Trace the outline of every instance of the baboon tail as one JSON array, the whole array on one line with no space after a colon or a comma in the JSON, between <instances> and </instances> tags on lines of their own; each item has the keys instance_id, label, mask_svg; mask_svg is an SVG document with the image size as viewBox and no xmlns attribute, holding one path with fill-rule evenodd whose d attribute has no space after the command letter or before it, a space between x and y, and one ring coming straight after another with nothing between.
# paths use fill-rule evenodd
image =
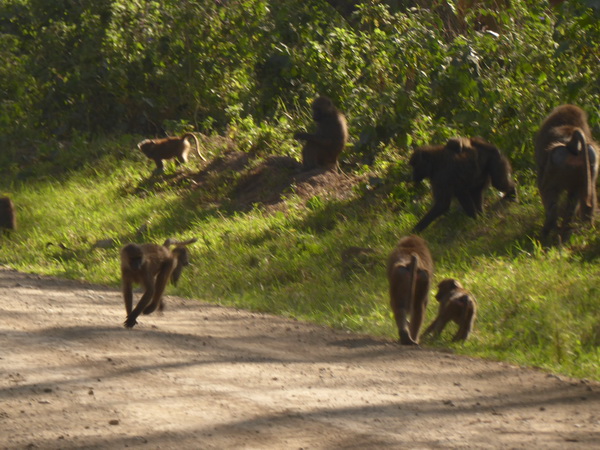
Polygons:
<instances>
[{"instance_id":1,"label":"baboon tail","mask_svg":"<svg viewBox=\"0 0 600 450\"><path fill-rule=\"evenodd\" d=\"M181 137L183 138L190 137L194 139L195 144L196 148L196 151L199 157L204 161L206 161L205 157L201 154L200 149L200 145L199 140L195 134L191 133L187 133Z\"/></svg>"},{"instance_id":2,"label":"baboon tail","mask_svg":"<svg viewBox=\"0 0 600 450\"><path fill-rule=\"evenodd\" d=\"M418 257L415 253L411 253L411 261L409 265L410 281L409 287L410 287L410 305L411 310L415 297L416 283L417 277L418 261Z\"/></svg>"},{"instance_id":3,"label":"baboon tail","mask_svg":"<svg viewBox=\"0 0 600 450\"><path fill-rule=\"evenodd\" d=\"M595 189L595 186L593 186L592 178L593 178L591 173L593 169L590 159L589 151L585 137L582 131L578 129L573 136L580 140L581 144L582 151L584 152L585 170L586 196L586 205L589 209L593 207L593 189Z\"/></svg>"}]
</instances>

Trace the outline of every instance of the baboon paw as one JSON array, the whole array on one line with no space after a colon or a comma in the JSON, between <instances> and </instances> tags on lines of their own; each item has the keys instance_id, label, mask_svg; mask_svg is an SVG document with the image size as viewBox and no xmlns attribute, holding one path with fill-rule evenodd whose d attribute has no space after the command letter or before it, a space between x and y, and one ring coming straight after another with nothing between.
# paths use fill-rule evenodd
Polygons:
<instances>
[{"instance_id":1,"label":"baboon paw","mask_svg":"<svg viewBox=\"0 0 600 450\"><path fill-rule=\"evenodd\" d=\"M137 320L134 318L127 318L125 322L124 321L124 326L127 328L132 328L137 324Z\"/></svg>"}]
</instances>

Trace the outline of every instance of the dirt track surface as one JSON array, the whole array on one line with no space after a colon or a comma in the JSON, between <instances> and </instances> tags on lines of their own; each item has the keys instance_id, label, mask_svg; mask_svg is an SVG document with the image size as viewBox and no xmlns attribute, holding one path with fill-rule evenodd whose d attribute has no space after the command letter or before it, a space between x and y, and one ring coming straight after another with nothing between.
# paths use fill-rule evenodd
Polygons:
<instances>
[{"instance_id":1,"label":"dirt track surface","mask_svg":"<svg viewBox=\"0 0 600 450\"><path fill-rule=\"evenodd\" d=\"M541 372L422 349L407 349L390 342L271 316L167 297L165 315L142 316L133 330L123 329L124 311L120 294L117 290L0 269L0 447L5 448L289 448L293 449L350 448L590 448L600 446L600 386L595 383L556 377Z\"/></svg>"}]
</instances>

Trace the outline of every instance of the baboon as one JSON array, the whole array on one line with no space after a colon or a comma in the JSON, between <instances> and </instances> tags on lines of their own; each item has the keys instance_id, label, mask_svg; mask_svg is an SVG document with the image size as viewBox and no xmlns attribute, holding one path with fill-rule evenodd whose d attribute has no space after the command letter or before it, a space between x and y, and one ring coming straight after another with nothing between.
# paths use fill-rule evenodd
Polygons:
<instances>
[{"instance_id":1,"label":"baboon","mask_svg":"<svg viewBox=\"0 0 600 450\"><path fill-rule=\"evenodd\" d=\"M297 140L302 140L306 141L302 150L302 162L304 170L310 170L319 167L330 169L337 168L338 161L338 157L344 148L348 138L348 134L346 120L343 114L337 110L333 103L328 97L320 96L312 102L313 118L317 125L317 129L314 134L303 132L296 132L293 137Z\"/></svg>"},{"instance_id":2,"label":"baboon","mask_svg":"<svg viewBox=\"0 0 600 450\"><path fill-rule=\"evenodd\" d=\"M13 231L16 230L16 212L13 201L8 197L0 197L0 229L9 230Z\"/></svg>"},{"instance_id":3,"label":"baboon","mask_svg":"<svg viewBox=\"0 0 600 450\"><path fill-rule=\"evenodd\" d=\"M147 139L138 143L138 147L145 155L156 163L155 173L160 173L164 172L164 167L163 160L175 158L178 166L187 162L188 156L191 146L187 138L193 138L195 143L197 154L202 160L206 161L200 151L200 146L198 138L192 133L187 133L180 137L169 137L161 139Z\"/></svg>"},{"instance_id":4,"label":"baboon","mask_svg":"<svg viewBox=\"0 0 600 450\"><path fill-rule=\"evenodd\" d=\"M431 279L433 275L433 263L431 255L425 240L417 236L408 236L402 238L388 259L387 272L389 284L390 302L399 333L399 337L401 345L418 345L419 331L422 325L427 305ZM410 325L408 319L410 315Z\"/></svg>"},{"instance_id":5,"label":"baboon","mask_svg":"<svg viewBox=\"0 0 600 450\"><path fill-rule=\"evenodd\" d=\"M498 148L478 137L472 138L452 138L444 145L426 146L415 149L409 162L413 170L413 178L415 182L420 182L425 178L429 178L431 183L434 204L422 219L418 222L412 231L417 232L422 231L433 221L449 209L452 198L455 196L468 216L474 217L483 211L483 192L490 184L505 194L503 199L516 200L516 188L511 176L512 171L509 161L503 156Z\"/></svg>"},{"instance_id":6,"label":"baboon","mask_svg":"<svg viewBox=\"0 0 600 450\"><path fill-rule=\"evenodd\" d=\"M439 336L448 322L453 321L459 325L459 329L453 338L454 342L467 339L472 329L475 320L477 307L476 302L472 295L462 287L462 286L456 279L445 279L438 284L438 292L435 297L439 303L439 309L437 317L425 331L423 336L433 332L434 336Z\"/></svg>"},{"instance_id":7,"label":"baboon","mask_svg":"<svg viewBox=\"0 0 600 450\"><path fill-rule=\"evenodd\" d=\"M122 288L127 317L124 323L125 327L132 328L137 324L137 317L141 314L149 314L156 310L162 311L164 307L162 296L166 285L169 280L176 286L184 266L189 265L189 254L186 245L197 241L193 239L181 242L168 239L163 245L153 244L137 244L129 243L122 248L120 254L121 258ZM133 309L133 283L141 284L144 289L144 293L135 308ZM170 251L170 245L177 245L174 249Z\"/></svg>"},{"instance_id":8,"label":"baboon","mask_svg":"<svg viewBox=\"0 0 600 450\"><path fill-rule=\"evenodd\" d=\"M566 196L561 229L559 235L564 240L570 236L570 221L578 208L583 217L593 223L597 203L596 184L598 173L598 160L597 153L600 148L599 144L593 141L585 111L575 105L563 105L554 109L543 122L535 138L535 154L537 170L537 182L545 212L545 220L542 233L545 238L553 229L557 229L560 198L564 191Z\"/></svg>"}]
</instances>

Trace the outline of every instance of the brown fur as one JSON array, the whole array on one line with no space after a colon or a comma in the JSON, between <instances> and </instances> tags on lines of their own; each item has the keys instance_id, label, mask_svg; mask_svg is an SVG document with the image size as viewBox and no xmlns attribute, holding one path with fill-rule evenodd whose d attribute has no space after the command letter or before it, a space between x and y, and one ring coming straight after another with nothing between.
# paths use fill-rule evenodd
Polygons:
<instances>
[{"instance_id":1,"label":"brown fur","mask_svg":"<svg viewBox=\"0 0 600 450\"><path fill-rule=\"evenodd\" d=\"M191 146L187 139L193 137L195 144L197 153L200 158L205 160L200 151L200 146L198 138L193 133L187 133L180 137L169 137L161 139L148 139L138 143L138 148L149 158L155 161L156 167L155 172L160 173L164 172L164 165L163 160L171 159L175 158L178 165L180 165L187 162Z\"/></svg>"},{"instance_id":2,"label":"brown fur","mask_svg":"<svg viewBox=\"0 0 600 450\"><path fill-rule=\"evenodd\" d=\"M483 193L490 183L497 189L505 193L504 199L515 200L516 196L515 184L511 177L511 167L509 162L501 153L499 149L480 138L455 138L450 140L444 145L428 146L415 149L410 161L413 171L413 177L416 182L421 182L425 177L430 179L434 201L433 206L414 228L415 233L423 230L433 221L448 210L453 197L457 198L467 215L474 217L483 211Z\"/></svg>"},{"instance_id":3,"label":"brown fur","mask_svg":"<svg viewBox=\"0 0 600 450\"><path fill-rule=\"evenodd\" d=\"M578 207L582 214L589 222L593 223L597 205L596 185L598 173L598 153L600 146L593 140L585 111L575 105L563 105L554 109L543 122L535 139L535 154L537 170L537 183L545 210L545 219L542 234L545 238L552 230L558 229L559 204L562 194L567 193L560 233L562 239L567 239L570 233L570 223Z\"/></svg>"},{"instance_id":4,"label":"brown fur","mask_svg":"<svg viewBox=\"0 0 600 450\"><path fill-rule=\"evenodd\" d=\"M294 138L298 140L302 140L306 141L303 147L302 154L303 170L309 170L318 167L329 169L337 168L338 158L345 146L348 138L348 134L346 120L343 114L339 112L330 99L324 96L321 96L314 100L312 105L313 113L313 118L317 125L317 129L314 134L303 132L299 132L295 133Z\"/></svg>"},{"instance_id":5,"label":"brown fur","mask_svg":"<svg viewBox=\"0 0 600 450\"><path fill-rule=\"evenodd\" d=\"M16 222L16 212L13 201L8 197L0 197L0 229L10 230L14 231L17 227Z\"/></svg>"},{"instance_id":6,"label":"brown fur","mask_svg":"<svg viewBox=\"0 0 600 450\"><path fill-rule=\"evenodd\" d=\"M399 332L399 337L401 345L417 345L419 340L419 332L423 322L427 305L430 285L433 274L433 261L426 242L418 236L408 236L401 239L391 254L388 260L387 273L389 283L390 303Z\"/></svg>"},{"instance_id":7,"label":"brown fur","mask_svg":"<svg viewBox=\"0 0 600 450\"><path fill-rule=\"evenodd\" d=\"M195 239L183 242L167 240L164 245L152 244L127 244L121 250L120 254L121 258L122 288L127 317L125 323L125 327L130 328L136 325L138 315L143 314L150 314L158 308L161 312L164 308L162 296L169 279L175 285L180 277L183 267L189 264L189 255L185 245L196 241ZM142 285L144 293L136 306L133 310L133 283ZM173 244L177 245L171 252L169 248Z\"/></svg>"},{"instance_id":8,"label":"brown fur","mask_svg":"<svg viewBox=\"0 0 600 450\"><path fill-rule=\"evenodd\" d=\"M432 333L436 336L439 336L448 322L452 321L458 324L459 328L453 339L454 342L467 339L472 329L475 320L477 307L476 302L472 295L462 287L462 286L456 279L445 279L439 283L436 298L439 303L439 309L437 317L425 331L422 336Z\"/></svg>"}]
</instances>

